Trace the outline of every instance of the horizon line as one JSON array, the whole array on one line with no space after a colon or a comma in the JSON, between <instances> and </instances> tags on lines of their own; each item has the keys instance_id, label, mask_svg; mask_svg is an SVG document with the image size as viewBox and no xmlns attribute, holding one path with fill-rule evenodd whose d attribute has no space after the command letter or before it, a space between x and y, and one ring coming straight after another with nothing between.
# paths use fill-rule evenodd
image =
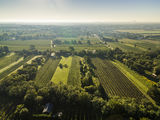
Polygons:
<instances>
[{"instance_id":1,"label":"horizon line","mask_svg":"<svg viewBox=\"0 0 160 120\"><path fill-rule=\"evenodd\" d=\"M160 23L160 21L135 21L137 20L131 21L112 21L98 20L0 20L0 23L43 23L41 24L46 23L50 23L48 24L53 23L131 23L129 24L133 23L131 24L135 23L133 24L144 23Z\"/></svg>"}]
</instances>

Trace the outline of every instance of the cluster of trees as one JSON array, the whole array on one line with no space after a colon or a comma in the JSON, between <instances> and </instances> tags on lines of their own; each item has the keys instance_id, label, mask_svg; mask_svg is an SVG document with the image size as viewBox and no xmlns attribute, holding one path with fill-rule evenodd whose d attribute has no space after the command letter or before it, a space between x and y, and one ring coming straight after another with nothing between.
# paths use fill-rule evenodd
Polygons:
<instances>
[{"instance_id":1,"label":"cluster of trees","mask_svg":"<svg viewBox=\"0 0 160 120\"><path fill-rule=\"evenodd\" d=\"M63 40L56 40L58 39L54 40L54 43L58 45L65 44L69 44L78 45L85 44L85 43L89 45L91 44L90 40L85 41L87 42L83 42L80 40L76 41L78 40L68 40L70 41L66 40L62 41Z\"/></svg>"},{"instance_id":2,"label":"cluster of trees","mask_svg":"<svg viewBox=\"0 0 160 120\"><path fill-rule=\"evenodd\" d=\"M4 34L0 35L0 41L5 41L10 39L9 35L6 33L2 33Z\"/></svg>"},{"instance_id":3,"label":"cluster of trees","mask_svg":"<svg viewBox=\"0 0 160 120\"><path fill-rule=\"evenodd\" d=\"M153 73L156 74L156 79L154 78L156 80L160 80L160 63L158 62L160 58L160 50L148 52L142 53L144 54L140 53L128 53L122 52L120 49L116 48L118 49L114 49L120 52L118 53L117 51L114 55L114 58L118 60L126 65L133 70L143 75L147 75L146 76L151 78L153 79L153 77L152 77ZM147 73L150 72L150 74ZM146 72L147 71L149 72Z\"/></svg>"},{"instance_id":4,"label":"cluster of trees","mask_svg":"<svg viewBox=\"0 0 160 120\"><path fill-rule=\"evenodd\" d=\"M100 39L105 42L118 42L118 39L109 38L103 37Z\"/></svg>"},{"instance_id":5,"label":"cluster of trees","mask_svg":"<svg viewBox=\"0 0 160 120\"><path fill-rule=\"evenodd\" d=\"M1 57L7 54L8 52L9 54L9 48L6 46L0 46L0 57Z\"/></svg>"},{"instance_id":6,"label":"cluster of trees","mask_svg":"<svg viewBox=\"0 0 160 120\"><path fill-rule=\"evenodd\" d=\"M153 35L155 36L149 35L151 36L145 36L145 39L158 40L160 39L160 35Z\"/></svg>"},{"instance_id":7,"label":"cluster of trees","mask_svg":"<svg viewBox=\"0 0 160 120\"><path fill-rule=\"evenodd\" d=\"M36 85L33 81L31 83L31 81L20 85L16 85L16 88L20 90L19 91L23 88L24 90L24 94L21 98L21 99L17 97L13 97L19 101L19 106L18 104L15 111L13 114L12 119L15 120L25 120L32 119L32 114L41 113L45 104L49 102L54 104L53 105L55 110L57 109L61 109L65 110L66 107L68 111L71 107L71 111L74 109L72 108L84 110L89 111L94 109L95 113L100 115L104 118L108 117L109 115L120 114L125 118L139 119L140 118L145 117L154 120L158 120L160 117L160 109L156 107L155 107L150 103L144 100L138 104L137 103L135 99L126 98L112 97L108 98L108 100L103 99L102 97L94 96L86 91L85 89L66 85L60 84L56 85L51 83L46 86L42 86L40 87ZM18 88L21 86L21 89Z\"/></svg>"},{"instance_id":8,"label":"cluster of trees","mask_svg":"<svg viewBox=\"0 0 160 120\"><path fill-rule=\"evenodd\" d=\"M22 69L18 70L17 72L12 74L13 75L7 76L7 77L0 81L0 95L4 96L8 96L14 99L15 98L23 98L24 94L25 96L26 86L27 88L29 84L32 84L32 82L35 78L38 68L38 66L42 64L43 63L43 59L41 58L35 58L37 59L33 60L31 64L25 64Z\"/></svg>"},{"instance_id":9,"label":"cluster of trees","mask_svg":"<svg viewBox=\"0 0 160 120\"><path fill-rule=\"evenodd\" d=\"M157 85L154 85L150 88L149 89L147 93L150 97L154 99L157 105L160 105L160 98L159 100L160 96L160 83L159 81Z\"/></svg>"},{"instance_id":10,"label":"cluster of trees","mask_svg":"<svg viewBox=\"0 0 160 120\"><path fill-rule=\"evenodd\" d=\"M136 33L122 32L117 32L113 34L114 37L121 38L126 38L131 39L140 40L145 39L144 35Z\"/></svg>"}]
</instances>

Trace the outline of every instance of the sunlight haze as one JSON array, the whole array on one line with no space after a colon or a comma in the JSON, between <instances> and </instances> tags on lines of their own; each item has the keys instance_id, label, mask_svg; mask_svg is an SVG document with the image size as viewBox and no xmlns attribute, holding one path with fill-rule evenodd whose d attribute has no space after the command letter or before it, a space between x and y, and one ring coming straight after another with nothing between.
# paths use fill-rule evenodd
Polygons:
<instances>
[{"instance_id":1,"label":"sunlight haze","mask_svg":"<svg viewBox=\"0 0 160 120\"><path fill-rule=\"evenodd\" d=\"M21 22L49 22L47 21L54 22L159 22L160 20L160 1L158 0L104 0L0 0L0 21L3 22L16 22L14 21Z\"/></svg>"}]
</instances>

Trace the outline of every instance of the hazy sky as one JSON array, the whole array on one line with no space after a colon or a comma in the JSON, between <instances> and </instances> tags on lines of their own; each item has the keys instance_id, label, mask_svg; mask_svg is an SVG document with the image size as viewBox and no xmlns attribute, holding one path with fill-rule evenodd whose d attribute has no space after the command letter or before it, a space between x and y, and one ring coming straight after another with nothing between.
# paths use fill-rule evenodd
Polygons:
<instances>
[{"instance_id":1,"label":"hazy sky","mask_svg":"<svg viewBox=\"0 0 160 120\"><path fill-rule=\"evenodd\" d=\"M66 22L73 21L82 22L86 21L99 22L99 21L104 22L154 22L160 22L160 0L0 0L0 21L37 21L41 22L46 21L60 21L58 22L68 21Z\"/></svg>"}]
</instances>

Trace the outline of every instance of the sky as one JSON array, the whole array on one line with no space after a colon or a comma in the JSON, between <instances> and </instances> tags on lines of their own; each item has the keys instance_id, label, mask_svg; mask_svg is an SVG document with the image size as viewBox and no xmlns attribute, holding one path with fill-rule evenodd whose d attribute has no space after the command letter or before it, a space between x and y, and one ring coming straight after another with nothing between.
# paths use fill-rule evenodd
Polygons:
<instances>
[{"instance_id":1,"label":"sky","mask_svg":"<svg viewBox=\"0 0 160 120\"><path fill-rule=\"evenodd\" d=\"M0 0L0 22L15 22L13 21L20 22L160 22L160 0Z\"/></svg>"}]
</instances>

